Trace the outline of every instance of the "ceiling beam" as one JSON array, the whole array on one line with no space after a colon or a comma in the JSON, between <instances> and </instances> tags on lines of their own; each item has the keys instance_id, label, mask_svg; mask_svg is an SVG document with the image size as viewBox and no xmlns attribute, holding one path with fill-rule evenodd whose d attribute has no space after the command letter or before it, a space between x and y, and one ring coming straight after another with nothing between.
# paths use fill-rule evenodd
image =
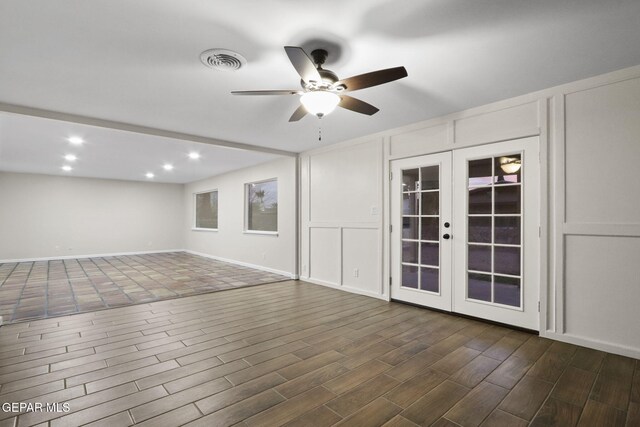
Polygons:
<instances>
[{"instance_id":1,"label":"ceiling beam","mask_svg":"<svg viewBox=\"0 0 640 427\"><path fill-rule=\"evenodd\" d=\"M4 112L43 118L63 121L80 124L149 135L169 138L212 145L234 149L278 155L282 156L297 157L297 153L289 151L254 145L223 140L167 130L126 123L60 112L4 103L0 103L0 112Z\"/></svg>"}]
</instances>

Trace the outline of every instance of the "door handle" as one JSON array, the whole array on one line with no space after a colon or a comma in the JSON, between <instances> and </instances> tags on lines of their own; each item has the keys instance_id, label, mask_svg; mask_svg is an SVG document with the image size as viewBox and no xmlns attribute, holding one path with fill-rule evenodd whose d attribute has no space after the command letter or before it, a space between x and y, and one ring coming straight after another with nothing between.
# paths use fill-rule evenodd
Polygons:
<instances>
[{"instance_id":1,"label":"door handle","mask_svg":"<svg viewBox=\"0 0 640 427\"><path fill-rule=\"evenodd\" d=\"M451 235L447 233L443 235L443 238L447 240L451 238Z\"/></svg>"}]
</instances>

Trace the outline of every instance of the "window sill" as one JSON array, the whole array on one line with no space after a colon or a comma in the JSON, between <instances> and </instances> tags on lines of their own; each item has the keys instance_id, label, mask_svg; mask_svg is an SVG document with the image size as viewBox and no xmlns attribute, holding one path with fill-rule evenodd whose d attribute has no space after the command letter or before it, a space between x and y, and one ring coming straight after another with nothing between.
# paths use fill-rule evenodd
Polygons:
<instances>
[{"instance_id":1,"label":"window sill","mask_svg":"<svg viewBox=\"0 0 640 427\"><path fill-rule=\"evenodd\" d=\"M213 232L218 232L218 229L202 228L196 228L194 227L190 230L195 231Z\"/></svg>"},{"instance_id":2,"label":"window sill","mask_svg":"<svg viewBox=\"0 0 640 427\"><path fill-rule=\"evenodd\" d=\"M262 235L275 236L277 237L279 233L276 231L260 231L248 230L244 230L243 233L245 234Z\"/></svg>"}]
</instances>

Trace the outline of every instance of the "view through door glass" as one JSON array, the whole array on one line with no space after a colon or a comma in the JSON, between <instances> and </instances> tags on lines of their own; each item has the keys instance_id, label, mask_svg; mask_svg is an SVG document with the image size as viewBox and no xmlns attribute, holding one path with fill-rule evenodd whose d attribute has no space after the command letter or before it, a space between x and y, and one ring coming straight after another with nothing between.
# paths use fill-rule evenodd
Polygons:
<instances>
[{"instance_id":1,"label":"view through door glass","mask_svg":"<svg viewBox=\"0 0 640 427\"><path fill-rule=\"evenodd\" d=\"M403 170L402 177L402 287L436 293L440 293L440 251L439 244L440 204L439 165Z\"/></svg>"},{"instance_id":2,"label":"view through door glass","mask_svg":"<svg viewBox=\"0 0 640 427\"><path fill-rule=\"evenodd\" d=\"M490 157L468 161L468 189L467 278L467 299L517 308L522 308L522 194L522 165L520 153L506 156Z\"/></svg>"}]
</instances>

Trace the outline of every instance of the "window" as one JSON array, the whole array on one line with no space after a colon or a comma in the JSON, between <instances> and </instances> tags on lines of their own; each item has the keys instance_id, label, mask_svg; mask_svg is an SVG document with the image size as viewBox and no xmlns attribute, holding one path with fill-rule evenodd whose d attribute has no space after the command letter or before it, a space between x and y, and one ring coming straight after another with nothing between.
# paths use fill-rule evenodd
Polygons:
<instances>
[{"instance_id":1,"label":"window","mask_svg":"<svg viewBox=\"0 0 640 427\"><path fill-rule=\"evenodd\" d=\"M214 230L218 230L218 191L214 190L195 194L195 229Z\"/></svg>"},{"instance_id":2,"label":"window","mask_svg":"<svg viewBox=\"0 0 640 427\"><path fill-rule=\"evenodd\" d=\"M246 202L246 231L267 232L277 232L277 212L278 208L277 189L277 180L273 179L265 181L250 183L245 185Z\"/></svg>"}]
</instances>

